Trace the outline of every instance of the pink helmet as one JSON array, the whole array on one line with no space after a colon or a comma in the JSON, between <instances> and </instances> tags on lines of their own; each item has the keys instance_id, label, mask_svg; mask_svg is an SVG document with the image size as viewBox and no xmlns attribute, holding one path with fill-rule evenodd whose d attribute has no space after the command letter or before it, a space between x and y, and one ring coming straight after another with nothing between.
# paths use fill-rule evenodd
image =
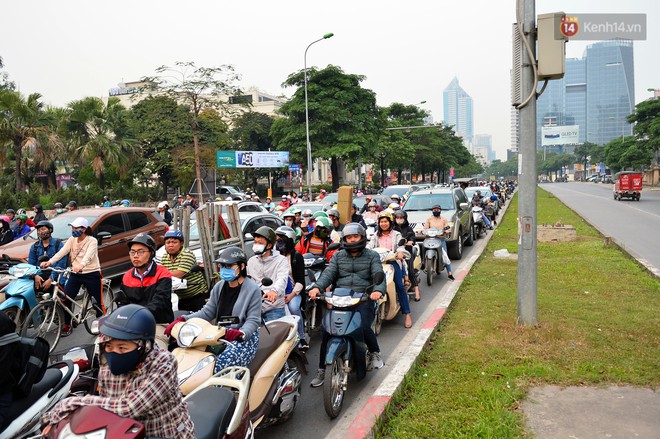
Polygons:
<instances>
[{"instance_id":1,"label":"pink helmet","mask_svg":"<svg viewBox=\"0 0 660 439\"><path fill-rule=\"evenodd\" d=\"M7 216L6 215L2 215L1 217L0 215L0 221L4 221L5 222L10 223L10 218Z\"/></svg>"}]
</instances>

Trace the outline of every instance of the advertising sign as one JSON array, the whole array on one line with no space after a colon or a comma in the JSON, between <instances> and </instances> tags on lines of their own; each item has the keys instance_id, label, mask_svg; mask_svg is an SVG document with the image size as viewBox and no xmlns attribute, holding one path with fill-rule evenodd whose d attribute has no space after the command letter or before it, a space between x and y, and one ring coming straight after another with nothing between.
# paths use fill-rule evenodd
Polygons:
<instances>
[{"instance_id":1,"label":"advertising sign","mask_svg":"<svg viewBox=\"0 0 660 439\"><path fill-rule=\"evenodd\" d=\"M573 145L579 143L579 125L572 125L569 126L542 127L542 139L541 146Z\"/></svg>"},{"instance_id":2,"label":"advertising sign","mask_svg":"<svg viewBox=\"0 0 660 439\"><path fill-rule=\"evenodd\" d=\"M216 151L216 168L236 168L236 151Z\"/></svg>"},{"instance_id":3,"label":"advertising sign","mask_svg":"<svg viewBox=\"0 0 660 439\"><path fill-rule=\"evenodd\" d=\"M285 151L216 151L216 160L218 168L279 168L289 165L289 152Z\"/></svg>"}]
</instances>

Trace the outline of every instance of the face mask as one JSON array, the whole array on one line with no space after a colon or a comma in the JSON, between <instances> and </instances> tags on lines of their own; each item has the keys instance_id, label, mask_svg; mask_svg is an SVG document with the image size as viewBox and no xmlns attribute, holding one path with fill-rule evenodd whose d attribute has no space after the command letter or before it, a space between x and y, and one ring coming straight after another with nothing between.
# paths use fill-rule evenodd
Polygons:
<instances>
[{"instance_id":1,"label":"face mask","mask_svg":"<svg viewBox=\"0 0 660 439\"><path fill-rule=\"evenodd\" d=\"M51 234L49 231L45 231L47 232L38 232L38 235L39 239L44 240L46 240L50 238Z\"/></svg>"},{"instance_id":2,"label":"face mask","mask_svg":"<svg viewBox=\"0 0 660 439\"><path fill-rule=\"evenodd\" d=\"M433 216L438 217L441 215L441 212L434 212L436 211L432 212Z\"/></svg>"},{"instance_id":3,"label":"face mask","mask_svg":"<svg viewBox=\"0 0 660 439\"><path fill-rule=\"evenodd\" d=\"M403 225L405 221L404 219L396 219L396 223L400 225Z\"/></svg>"},{"instance_id":4,"label":"face mask","mask_svg":"<svg viewBox=\"0 0 660 439\"><path fill-rule=\"evenodd\" d=\"M277 240L275 246L278 251L283 254L287 254L288 253L288 249L286 243L282 240Z\"/></svg>"},{"instance_id":5,"label":"face mask","mask_svg":"<svg viewBox=\"0 0 660 439\"><path fill-rule=\"evenodd\" d=\"M228 282L233 281L238 278L238 275L233 268L226 267L222 267L220 271L220 275L221 279Z\"/></svg>"},{"instance_id":6,"label":"face mask","mask_svg":"<svg viewBox=\"0 0 660 439\"><path fill-rule=\"evenodd\" d=\"M293 220L285 220L285 224L287 227L291 227L293 224Z\"/></svg>"},{"instance_id":7,"label":"face mask","mask_svg":"<svg viewBox=\"0 0 660 439\"><path fill-rule=\"evenodd\" d=\"M122 375L137 368L140 357L141 351L139 348L129 352L122 354L111 352L107 352L104 354L108 365L112 374L115 375Z\"/></svg>"},{"instance_id":8,"label":"face mask","mask_svg":"<svg viewBox=\"0 0 660 439\"><path fill-rule=\"evenodd\" d=\"M72 230L72 236L76 238L82 236L83 232L82 230Z\"/></svg>"},{"instance_id":9,"label":"face mask","mask_svg":"<svg viewBox=\"0 0 660 439\"><path fill-rule=\"evenodd\" d=\"M253 244L253 250L254 254L259 255L263 254L265 252L266 248L266 246L262 244Z\"/></svg>"},{"instance_id":10,"label":"face mask","mask_svg":"<svg viewBox=\"0 0 660 439\"><path fill-rule=\"evenodd\" d=\"M329 236L329 230L324 227L314 228L314 235L318 237L318 238L325 239Z\"/></svg>"}]
</instances>

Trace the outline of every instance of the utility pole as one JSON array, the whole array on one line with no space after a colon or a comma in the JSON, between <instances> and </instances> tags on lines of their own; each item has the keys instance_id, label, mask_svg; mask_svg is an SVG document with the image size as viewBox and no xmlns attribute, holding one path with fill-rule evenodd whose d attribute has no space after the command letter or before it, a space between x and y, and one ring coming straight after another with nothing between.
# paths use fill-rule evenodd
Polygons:
<instances>
[{"instance_id":1,"label":"utility pole","mask_svg":"<svg viewBox=\"0 0 660 439\"><path fill-rule=\"evenodd\" d=\"M535 0L517 0L517 16L518 26L522 25L523 37L527 42L527 48L524 43L520 45L522 52L522 68L521 85L523 98L527 98L519 108L520 124L520 143L518 176L519 186L519 196L518 201L520 234L518 244L518 278L517 293L518 323L525 325L537 325L537 198L536 145L536 83L535 79L536 71L536 31Z\"/></svg>"}]
</instances>

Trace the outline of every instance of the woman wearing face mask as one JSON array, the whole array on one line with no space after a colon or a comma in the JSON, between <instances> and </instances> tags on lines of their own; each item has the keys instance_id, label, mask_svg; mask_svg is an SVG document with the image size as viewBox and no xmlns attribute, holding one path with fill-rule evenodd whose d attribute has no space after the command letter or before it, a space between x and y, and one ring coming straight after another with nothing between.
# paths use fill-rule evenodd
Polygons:
<instances>
[{"instance_id":1,"label":"woman wearing face mask","mask_svg":"<svg viewBox=\"0 0 660 439\"><path fill-rule=\"evenodd\" d=\"M290 267L289 274L289 281L285 295L285 302L291 314L299 316L298 329L300 340L299 349L307 349L309 346L305 338L301 309L303 302L303 296L300 294L304 291L305 285L305 273L304 260L303 256L294 249L295 241L297 237L295 231L291 227L281 226L275 232L277 237L276 248L280 253L288 259Z\"/></svg>"},{"instance_id":2,"label":"woman wearing face mask","mask_svg":"<svg viewBox=\"0 0 660 439\"><path fill-rule=\"evenodd\" d=\"M79 217L67 225L72 228L71 237L65 242L63 247L50 260L41 263L41 268L46 268L69 255L72 266L72 272L65 286L65 292L69 299L64 302L66 306L70 307L69 301L77 295L83 284L87 291L96 302L96 316L99 317L105 313L105 305L102 300L102 280L100 264L98 256L98 241L93 237L86 218ZM71 334L71 314L64 312L64 324L62 330L62 336L67 336Z\"/></svg>"},{"instance_id":3,"label":"woman wearing face mask","mask_svg":"<svg viewBox=\"0 0 660 439\"><path fill-rule=\"evenodd\" d=\"M221 266L220 273L221 280L216 284L211 291L209 300L201 310L178 318L167 327L165 334L169 336L175 324L191 318L201 318L210 322L217 321L220 317L235 316L239 318L239 322L228 327L225 334L226 348L218 355L215 367L215 373L229 366L242 366L247 367L254 357L258 348L259 338L258 330L261 322L261 299L262 293L259 285L247 276L247 258L243 250L238 247L230 247L223 250L216 261Z\"/></svg>"},{"instance_id":4,"label":"woman wearing face mask","mask_svg":"<svg viewBox=\"0 0 660 439\"><path fill-rule=\"evenodd\" d=\"M413 246L415 243L415 237L416 235L413 229L410 225L407 219L407 215L405 211L400 210L400 211L395 212L395 219L394 230L399 232L406 241L405 248L412 256L413 250ZM410 282L414 283L415 293L414 301L419 302L420 300L420 294L416 276L411 271L412 263L405 267ZM411 259L412 262L414 260L414 256Z\"/></svg>"},{"instance_id":5,"label":"woman wearing face mask","mask_svg":"<svg viewBox=\"0 0 660 439\"><path fill-rule=\"evenodd\" d=\"M424 225L424 229L432 228L436 228L443 231L446 227L449 227L449 223L445 218L441 216L441 207L439 204L432 207L432 216L427 219ZM454 280L451 264L446 264L447 273L450 280ZM443 234L443 237L440 238L443 250L446 255L447 249L446 241Z\"/></svg>"},{"instance_id":6,"label":"woman wearing face mask","mask_svg":"<svg viewBox=\"0 0 660 439\"><path fill-rule=\"evenodd\" d=\"M282 216L282 217L284 221L284 226L292 228L295 233L297 228L299 228L296 223L296 214L295 210L285 212ZM294 242L295 244L295 239Z\"/></svg>"},{"instance_id":7,"label":"woman wearing face mask","mask_svg":"<svg viewBox=\"0 0 660 439\"><path fill-rule=\"evenodd\" d=\"M368 203L367 210L362 215L363 220L370 219L374 221L377 221L378 217L377 207L377 203L375 201L371 201Z\"/></svg>"},{"instance_id":8,"label":"woman wearing face mask","mask_svg":"<svg viewBox=\"0 0 660 439\"><path fill-rule=\"evenodd\" d=\"M96 406L128 418L144 423L147 436L186 439L195 437L194 427L178 385L177 364L173 355L166 350L159 348L154 342L156 322L151 312L142 306L135 304L129 304L116 310L101 322L100 328L99 345L101 354L101 363L98 376L99 396L89 395L64 399L42 418L43 423L53 424L59 422L79 407L88 406Z\"/></svg>"}]
</instances>

